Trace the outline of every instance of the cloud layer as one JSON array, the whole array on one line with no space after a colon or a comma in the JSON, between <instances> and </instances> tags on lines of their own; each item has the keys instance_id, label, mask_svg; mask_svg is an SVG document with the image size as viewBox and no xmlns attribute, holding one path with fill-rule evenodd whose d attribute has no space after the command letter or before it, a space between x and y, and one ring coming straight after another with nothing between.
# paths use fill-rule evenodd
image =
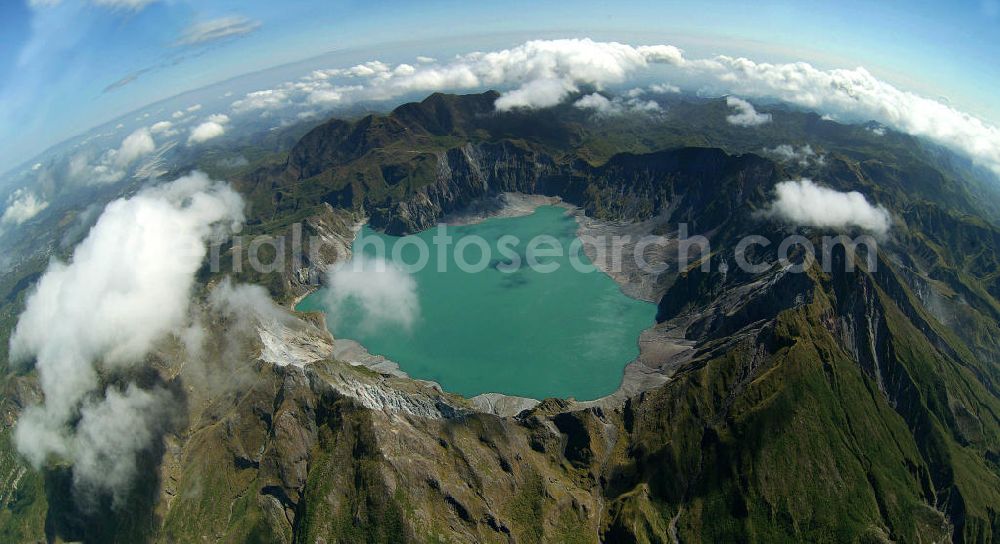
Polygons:
<instances>
[{"instance_id":1,"label":"cloud layer","mask_svg":"<svg viewBox=\"0 0 1000 544\"><path fill-rule=\"evenodd\" d=\"M944 103L901 90L875 77L863 68L822 70L804 62L778 64L760 63L744 58L718 56L710 59L684 60L679 66L681 75L744 96L774 98L848 121L859 122L874 120L911 135L923 137L971 157L1000 175L1000 129Z\"/></svg>"},{"instance_id":2,"label":"cloud layer","mask_svg":"<svg viewBox=\"0 0 1000 544\"><path fill-rule=\"evenodd\" d=\"M776 199L772 202L769 215L793 225L812 226L839 229L850 227L858 227L880 235L886 234L891 226L890 215L884 207L871 205L863 194L855 191L841 192L817 185L812 180L782 181L776 185Z\"/></svg>"},{"instance_id":3,"label":"cloud layer","mask_svg":"<svg viewBox=\"0 0 1000 544\"><path fill-rule=\"evenodd\" d=\"M624 83L630 75L652 64L675 63L682 61L681 51L673 46L634 46L613 42L597 42L587 39L532 40L516 47L492 52L476 52L460 55L444 63L426 57L416 65L400 64L393 66L376 60L344 69L317 70L298 81L286 83L279 87L250 93L233 104L234 111L242 112L260 109L283 107L293 104L328 106L360 100L384 100L415 92L503 87L507 89L496 102L497 110L504 111L520 108L538 108L556 105L585 85L600 90L610 85ZM338 84L330 83L334 78L342 81Z\"/></svg>"},{"instance_id":4,"label":"cloud layer","mask_svg":"<svg viewBox=\"0 0 1000 544\"><path fill-rule=\"evenodd\" d=\"M9 343L12 362L34 359L46 402L26 408L16 428L17 448L38 468L53 454L74 462L74 479L79 486L109 491L117 496L123 491L118 484L129 479L137 451L148 445L150 403L160 394L131 387L100 393L99 371L128 368L142 363L155 342L184 326L193 278L206 253L206 242L243 221L243 199L227 185L209 180L204 174L197 172L165 185L145 190L130 198L110 202L87 236L77 247L69 264L53 260L28 299Z\"/></svg>"},{"instance_id":5,"label":"cloud layer","mask_svg":"<svg viewBox=\"0 0 1000 544\"><path fill-rule=\"evenodd\" d=\"M462 54L444 62L422 57L417 63L392 65L375 60L347 68L316 70L299 80L248 94L231 105L235 113L271 110L291 106L304 108L331 107L366 100L385 100L415 92L452 91L492 88L505 90L495 105L500 112L516 108L537 108L555 105L586 86L599 90L626 82L629 77L661 64L669 77L658 85L663 93L683 89L737 94L743 97L777 99L850 122L877 121L902 132L923 137L971 157L1000 175L1000 129L941 102L904 91L878 79L863 68L820 70L805 62L777 64L758 63L748 59L723 56L700 59L687 59L679 48L668 45L633 46L614 42L597 42L587 39L530 41L510 49ZM729 104L739 109L730 119L743 126L766 122L766 114L758 114L747 101L733 97ZM580 105L601 108L596 97Z\"/></svg>"}]
</instances>

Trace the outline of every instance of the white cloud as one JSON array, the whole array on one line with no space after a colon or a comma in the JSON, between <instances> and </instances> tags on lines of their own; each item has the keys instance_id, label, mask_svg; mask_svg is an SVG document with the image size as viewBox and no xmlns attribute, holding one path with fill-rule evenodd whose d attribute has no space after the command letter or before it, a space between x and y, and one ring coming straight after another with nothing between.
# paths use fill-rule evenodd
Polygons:
<instances>
[{"instance_id":1,"label":"white cloud","mask_svg":"<svg viewBox=\"0 0 1000 544\"><path fill-rule=\"evenodd\" d=\"M213 114L208 117L206 121L198 125L191 130L188 140L189 145L203 142L224 135L226 131L225 125L230 121L229 117L223 114Z\"/></svg>"},{"instance_id":2,"label":"white cloud","mask_svg":"<svg viewBox=\"0 0 1000 544\"><path fill-rule=\"evenodd\" d=\"M19 225L31 219L47 208L49 204L45 200L37 198L34 193L22 188L14 191L8 199L8 205L0 219L0 223L7 224L14 224Z\"/></svg>"},{"instance_id":3,"label":"white cloud","mask_svg":"<svg viewBox=\"0 0 1000 544\"><path fill-rule=\"evenodd\" d=\"M516 108L539 108L558 104L585 84L600 90L610 85L624 83L629 75L654 63L677 63L683 61L680 49L672 46L633 46L612 42L595 42L588 39L532 40L511 49L489 52L472 52L441 63L426 58L417 65L402 64L394 66L378 61L371 61L351 67L315 71L297 81L288 82L277 88L252 93L234 103L234 111L323 103L347 103L359 100L386 100L414 92L474 89L492 87L508 88L495 104L500 111ZM335 85L329 81L334 78L342 78L341 84Z\"/></svg>"},{"instance_id":4,"label":"white cloud","mask_svg":"<svg viewBox=\"0 0 1000 544\"><path fill-rule=\"evenodd\" d=\"M810 144L806 144L798 148L788 144L782 144L772 148L764 148L765 153L769 154L784 162L794 162L803 167L807 167L811 164L821 165L825 164L825 157L815 152Z\"/></svg>"},{"instance_id":5,"label":"white cloud","mask_svg":"<svg viewBox=\"0 0 1000 544\"><path fill-rule=\"evenodd\" d=\"M516 109L528 109L549 107L559 104L569 94L578 90L576 86L571 80L563 78L545 78L528 81L517 88L507 92L497 99L495 103L496 108L501 111Z\"/></svg>"},{"instance_id":6,"label":"white cloud","mask_svg":"<svg viewBox=\"0 0 1000 544\"><path fill-rule=\"evenodd\" d=\"M319 89L312 92L309 96L307 102L308 105L334 105L343 102L345 97L343 90L327 89Z\"/></svg>"},{"instance_id":7,"label":"white cloud","mask_svg":"<svg viewBox=\"0 0 1000 544\"><path fill-rule=\"evenodd\" d=\"M171 116L174 119L179 119L183 117L184 117L185 113L179 110L172 113Z\"/></svg>"},{"instance_id":8,"label":"white cloud","mask_svg":"<svg viewBox=\"0 0 1000 544\"><path fill-rule=\"evenodd\" d=\"M206 121L193 128L188 139L188 144L201 143L225 134L225 127L221 124L210 121Z\"/></svg>"},{"instance_id":9,"label":"white cloud","mask_svg":"<svg viewBox=\"0 0 1000 544\"><path fill-rule=\"evenodd\" d=\"M727 116L726 119L728 123L738 126L749 127L762 125L771 122L772 118L771 114L762 114L757 112L752 104L742 99L733 96L729 96L726 101L728 106L735 109L736 113Z\"/></svg>"},{"instance_id":10,"label":"white cloud","mask_svg":"<svg viewBox=\"0 0 1000 544\"><path fill-rule=\"evenodd\" d=\"M505 91L496 105L501 110L517 107L542 107L565 99L583 85L601 89L626 82L630 76L655 64L667 65L671 83L651 86L651 92L674 92L684 89L707 89L720 94L734 93L744 97L776 99L818 112L828 118L857 123L874 120L905 133L926 138L967 155L1000 175L1000 129L944 103L899 89L872 76L865 68L821 70L803 62L782 64L758 63L748 59L723 56L699 59L686 59L679 48L667 45L633 46L618 43L571 39L531 41L506 50L463 54L446 61L429 61L394 66L374 61L351 67L315 71L301 79L235 101L234 112L274 109L292 106L311 109L316 105L348 104L361 100L385 100L416 92L447 91L494 88ZM736 114L737 119L764 119Z\"/></svg>"},{"instance_id":11,"label":"white cloud","mask_svg":"<svg viewBox=\"0 0 1000 544\"><path fill-rule=\"evenodd\" d=\"M663 110L658 103L652 100L641 100L633 98L625 101L625 105L628 110L632 111L650 113L659 112Z\"/></svg>"},{"instance_id":12,"label":"white cloud","mask_svg":"<svg viewBox=\"0 0 1000 544\"><path fill-rule=\"evenodd\" d=\"M586 95L577 100L573 105L580 109L592 110L599 115L619 115L627 113L653 113L663 111L656 101L641 99L641 89L633 89L623 96L618 96L610 99L598 93L594 93Z\"/></svg>"},{"instance_id":13,"label":"white cloud","mask_svg":"<svg viewBox=\"0 0 1000 544\"><path fill-rule=\"evenodd\" d=\"M262 23L240 16L228 16L195 23L188 27L177 42L177 45L199 45L227 38L248 34L258 29Z\"/></svg>"},{"instance_id":14,"label":"white cloud","mask_svg":"<svg viewBox=\"0 0 1000 544\"><path fill-rule=\"evenodd\" d=\"M391 67L387 64L378 60L374 60L361 64L355 66L344 71L348 75L361 78L368 78L376 76L381 76L391 73ZM405 72L410 70L404 69Z\"/></svg>"},{"instance_id":15,"label":"white cloud","mask_svg":"<svg viewBox=\"0 0 1000 544\"><path fill-rule=\"evenodd\" d=\"M782 64L758 63L748 59L720 56L709 59L686 60L680 65L682 73L689 75L694 83L710 83L724 90L746 96L774 98L850 122L877 121L907 134L923 137L971 157L1000 175L1000 129L942 102L904 91L876 78L863 68L820 70L804 62Z\"/></svg>"},{"instance_id":16,"label":"white cloud","mask_svg":"<svg viewBox=\"0 0 1000 544\"><path fill-rule=\"evenodd\" d=\"M649 90L652 92L662 94L676 94L681 92L680 87L670 84L664 83L659 84L654 84L649 86Z\"/></svg>"},{"instance_id":17,"label":"white cloud","mask_svg":"<svg viewBox=\"0 0 1000 544\"><path fill-rule=\"evenodd\" d=\"M118 148L106 150L94 164L90 163L90 157L85 153L77 154L70 159L67 173L70 180L85 184L100 184L115 183L125 178L133 164L142 157L156 150L156 145L149 128L141 127L125 137Z\"/></svg>"},{"instance_id":18,"label":"white cloud","mask_svg":"<svg viewBox=\"0 0 1000 544\"><path fill-rule=\"evenodd\" d=\"M792 225L811 226L831 228L859 227L880 235L887 233L891 225L890 215L884 207L871 205L863 194L855 191L841 192L817 185L811 180L802 180L781 182L776 185L776 198L772 203L768 214Z\"/></svg>"},{"instance_id":19,"label":"white cloud","mask_svg":"<svg viewBox=\"0 0 1000 544\"><path fill-rule=\"evenodd\" d=\"M189 113L193 113L198 111L202 109L202 105L200 103L189 106L186 110Z\"/></svg>"},{"instance_id":20,"label":"white cloud","mask_svg":"<svg viewBox=\"0 0 1000 544\"><path fill-rule=\"evenodd\" d=\"M582 109L589 109L599 113L611 113L615 108L611 101L604 96L598 93L591 93L593 94L586 95L577 100L574 104L575 107Z\"/></svg>"},{"instance_id":21,"label":"white cloud","mask_svg":"<svg viewBox=\"0 0 1000 544\"><path fill-rule=\"evenodd\" d=\"M177 134L177 130L174 127L172 122L168 121L161 121L153 124L149 129L151 134L157 135L161 135L169 137Z\"/></svg>"},{"instance_id":22,"label":"white cloud","mask_svg":"<svg viewBox=\"0 0 1000 544\"><path fill-rule=\"evenodd\" d=\"M361 327L369 330L379 327L397 326L409 330L419 317L420 312L416 281L406 272L390 262L357 255L349 262L336 266L328 273L328 288L325 300L329 318L335 322L342 317L340 310L348 303L356 304L362 315Z\"/></svg>"},{"instance_id":23,"label":"white cloud","mask_svg":"<svg viewBox=\"0 0 1000 544\"><path fill-rule=\"evenodd\" d=\"M132 164L140 157L152 152L156 149L156 145L152 137L149 129L144 127L136 130L124 139L121 144L114 157L115 164L121 168L125 168Z\"/></svg>"},{"instance_id":24,"label":"white cloud","mask_svg":"<svg viewBox=\"0 0 1000 544\"><path fill-rule=\"evenodd\" d=\"M18 423L15 436L19 451L38 468L53 454L75 463L74 478L81 487L110 491L117 497L122 483L134 468L134 453L148 444L150 394L130 387L121 393L110 389L101 401L99 370L140 366L155 343L184 326L195 274L206 254L206 242L236 227L243 219L241 197L226 184L211 181L204 173L196 172L168 184L141 191L133 197L110 202L85 239L75 249L70 263L53 260L29 297L9 342L12 362L34 359L45 404L27 407ZM82 418L75 424L77 409Z\"/></svg>"},{"instance_id":25,"label":"white cloud","mask_svg":"<svg viewBox=\"0 0 1000 544\"><path fill-rule=\"evenodd\" d=\"M233 112L240 113L261 109L267 110L272 109L276 109L289 105L290 92L282 89L269 89L247 93L245 97L232 103Z\"/></svg>"}]
</instances>

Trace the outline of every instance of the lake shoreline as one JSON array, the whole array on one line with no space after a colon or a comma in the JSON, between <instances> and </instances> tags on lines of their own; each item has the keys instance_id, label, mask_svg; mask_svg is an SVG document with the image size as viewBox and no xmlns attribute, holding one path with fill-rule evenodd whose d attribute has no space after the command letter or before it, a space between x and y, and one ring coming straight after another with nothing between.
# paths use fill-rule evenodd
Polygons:
<instances>
[{"instance_id":1,"label":"lake shoreline","mask_svg":"<svg viewBox=\"0 0 1000 544\"><path fill-rule=\"evenodd\" d=\"M461 212L450 214L441 221L448 226L464 226L475 225L491 219L520 217L533 214L540 206L553 206L562 208L577 222L576 235L617 234L624 232L647 234L653 230L660 218L640 223L623 223L603 222L587 217L583 210L558 198L517 193L502 193L478 202ZM649 359L675 358L689 348L681 338L671 338L658 330L655 322L640 332L637 339L639 355L623 367L618 387L612 393L590 400L579 401L569 397L558 397L572 402L582 408L593 406L610 406L632 396L665 383L669 378L660 365L647 364ZM340 339L335 341L334 357L350 364L365 366L377 372L436 384L445 391L455 392L433 381L414 377L402 369L398 363L386 357L371 353L362 343L352 340ZM586 255L602 273L612 279L623 295L639 301L654 302L655 278L643 277L632 270L616 273L605 263L599 262L590 250ZM539 403L540 399L495 392L486 392L471 396L460 395L482 411L502 416L512 416ZM313 293L314 289L295 300L294 309L307 296Z\"/></svg>"}]
</instances>

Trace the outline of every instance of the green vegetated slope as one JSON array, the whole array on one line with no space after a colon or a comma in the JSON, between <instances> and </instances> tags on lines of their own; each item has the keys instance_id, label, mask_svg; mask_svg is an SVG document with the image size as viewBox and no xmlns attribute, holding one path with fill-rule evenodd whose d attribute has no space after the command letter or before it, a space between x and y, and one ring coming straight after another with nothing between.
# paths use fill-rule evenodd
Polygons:
<instances>
[{"instance_id":1,"label":"green vegetated slope","mask_svg":"<svg viewBox=\"0 0 1000 544\"><path fill-rule=\"evenodd\" d=\"M200 384L180 371L169 378L188 390L185 426L166 435L163 451L154 452L155 478L124 511L81 512L66 496L66 467L33 472L14 454L9 429L21 408L38 397L29 369L5 377L5 430L0 441L0 534L3 540L298 542L538 542L803 541L1000 542L1000 265L995 193L974 165L904 135L825 121L815 115L773 107L774 123L753 129L729 126L723 100L669 99L662 117L594 118L569 106L534 112L494 113L495 93L465 96L437 94L384 115L330 121L305 134L283 160L270 157L232 180L250 202L248 232L287 236L293 222L307 220L307 229L349 235L350 221L365 215L374 227L401 234L426 228L445 214L503 190L558 195L598 218L633 220L662 215L668 226L687 221L694 233L711 233L713 272L693 267L664 275L658 317L662 327L680 327L695 349L665 384L624 401L589 407L553 398L511 419L476 413L460 398L330 360L301 370L248 362L247 385L217 396L198 395ZM790 274L775 265L760 275L718 271L741 236L754 232L778 239L793 230L760 216L776 182L805 176L841 190L858 190L892 210L895 226L880 246L876 266L844 272L842 249L832 270ZM243 273L242 280L266 284L274 296L286 301L304 288L288 275ZM779 162L763 148L809 143L824 162ZM24 295L17 278L6 282L8 328ZM774 262L776 245L753 250L751 260ZM798 230L819 245L822 230ZM365 402L403 407L399 410L367 409Z\"/></svg>"},{"instance_id":2,"label":"green vegetated slope","mask_svg":"<svg viewBox=\"0 0 1000 544\"><path fill-rule=\"evenodd\" d=\"M869 275L862 273L847 277L815 277L809 304L785 311L751 338L724 341L701 361L680 372L671 385L647 393L625 405L632 429L610 486L618 514L611 529L619 534L657 542L665 536L649 529L679 513L675 528L683 540L934 541L952 537L959 541L989 541L996 538L1000 477L996 463L1000 403L963 363L941 353L920 333ZM876 334L860 342L875 349L875 365L867 367L845 346L856 304L864 306L859 315L879 316L872 332L865 325L857 334ZM870 290L864 301L854 300L863 285ZM974 430L972 437L960 430L961 426Z\"/></svg>"}]
</instances>

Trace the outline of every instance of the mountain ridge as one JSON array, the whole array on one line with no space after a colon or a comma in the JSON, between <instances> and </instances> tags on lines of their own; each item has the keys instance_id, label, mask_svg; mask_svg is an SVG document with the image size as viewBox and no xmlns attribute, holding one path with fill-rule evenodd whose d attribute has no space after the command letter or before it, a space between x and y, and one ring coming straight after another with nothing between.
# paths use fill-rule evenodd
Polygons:
<instances>
[{"instance_id":1,"label":"mountain ridge","mask_svg":"<svg viewBox=\"0 0 1000 544\"><path fill-rule=\"evenodd\" d=\"M970 185L936 170L910 182L903 173L933 167L924 162L902 163L920 147L874 154L836 149L826 131L844 139L860 130L790 113L788 124L823 128L810 142L827 155L825 165L791 165L744 150L679 145L650 150L647 143L732 137L721 104L674 105L663 119L596 119L567 105L539 112L493 113L494 93L460 96L437 94L384 115L326 122L304 136L283 162L252 171L232 182L249 200L248 230L287 237L289 225L306 217L307 229L346 242L357 219L398 235L427 228L448 213L508 190L559 196L595 219L650 222L650 229L674 238L682 221L713 243L706 271L699 261L654 278L658 336L686 341L690 349L651 356L644 364L668 378L663 385L596 404L551 398L514 416L499 417L427 384L325 359L283 366L260 360L262 339L251 333L239 346L247 387L210 395L164 350L161 373L190 390L182 428L167 433L156 485L128 511L79 512L56 495L67 485L66 467L22 472L21 483L1 487L0 534L11 540L38 538L114 541L183 541L206 535L220 541L315 542L421 542L916 541L1000 542L1000 416L997 276L1000 232L974 204ZM798 275L776 264L757 274L725 266L742 235L799 233L816 242L830 230L793 228L761 215L777 182L806 175L837 190L859 190L891 209L895 223L870 269L860 252L836 245L830 273L813 266ZM266 285L278 300L289 301L312 287L288 270L270 275L237 274L239 280ZM6 381L3 413L12 415L38 395L29 375ZM304 342L334 342L323 328L299 315L295 326ZM777 114L774 127L742 137L778 142L789 130ZM11 454L7 428L0 473L16 474L24 468ZM751 262L777 263L777 243L750 251ZM321 276L333 257L303 265ZM930 199L929 178L942 184L940 200ZM227 322L217 322L211 334L223 335ZM199 277L206 290L219 277Z\"/></svg>"}]
</instances>

